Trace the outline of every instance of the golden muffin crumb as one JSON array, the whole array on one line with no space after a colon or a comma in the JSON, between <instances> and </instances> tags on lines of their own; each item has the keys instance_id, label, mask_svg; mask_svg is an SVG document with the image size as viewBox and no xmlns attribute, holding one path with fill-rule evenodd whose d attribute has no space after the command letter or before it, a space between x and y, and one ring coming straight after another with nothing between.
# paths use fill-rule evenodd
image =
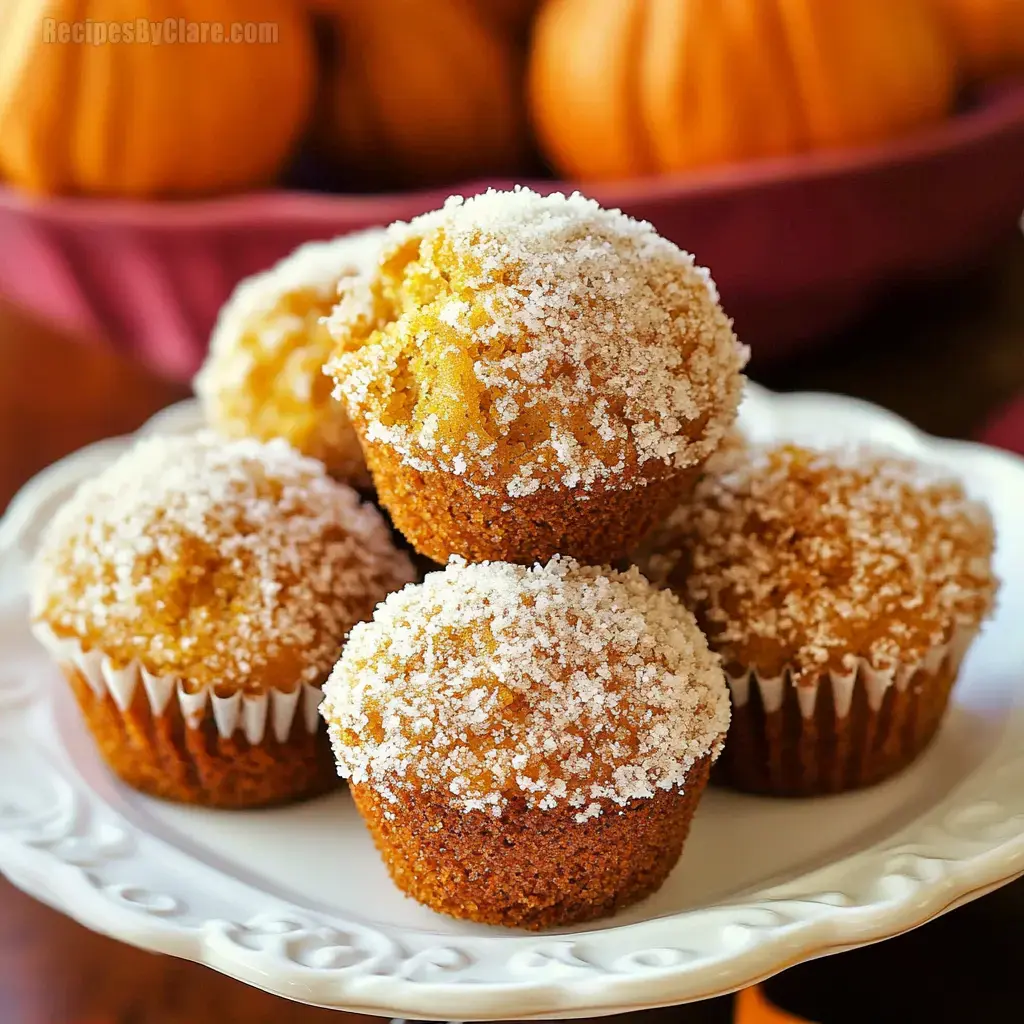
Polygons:
<instances>
[{"instance_id":1,"label":"golden muffin crumb","mask_svg":"<svg viewBox=\"0 0 1024 1024\"><path fill-rule=\"evenodd\" d=\"M212 335L209 355L194 383L209 425L225 437L283 438L304 454L322 460L334 477L365 489L370 482L358 441L343 406L331 398L331 384L321 371L333 348L333 341L321 322L337 301L339 280L374 267L384 235L383 230L370 230L330 240L307 243L270 269L240 283L221 312Z\"/></svg>"},{"instance_id":2,"label":"golden muffin crumb","mask_svg":"<svg viewBox=\"0 0 1024 1024\"><path fill-rule=\"evenodd\" d=\"M341 659L325 686L321 711L328 724L341 774L357 785L365 784L397 806L404 792L441 794L445 803L463 813L484 811L499 817L511 802L528 809L571 808L577 824L665 791L682 791L696 762L716 756L729 723L729 699L722 669L690 614L672 593L652 587L635 569L623 574L557 558L531 568L502 563L470 565L459 559L383 602L370 622L354 627Z\"/></svg>"},{"instance_id":3,"label":"golden muffin crumb","mask_svg":"<svg viewBox=\"0 0 1024 1024\"><path fill-rule=\"evenodd\" d=\"M59 636L77 638L85 650L100 649L118 666L137 660L153 675L176 675L195 690L210 685L220 694L321 683L337 657L349 628L370 616L376 603L414 577L408 558L395 548L382 517L346 486L328 478L321 463L303 457L283 442L223 441L208 433L189 437L156 437L143 440L97 477L83 484L50 524L33 568L32 615Z\"/></svg>"},{"instance_id":4,"label":"golden muffin crumb","mask_svg":"<svg viewBox=\"0 0 1024 1024\"><path fill-rule=\"evenodd\" d=\"M934 648L949 642L959 626L976 627L991 610L998 584L991 567L994 539L991 516L983 504L968 499L961 484L941 471L884 449L863 447L817 451L792 445L775 447L755 445L725 451L692 496L657 533L638 563L655 582L667 583L682 594L727 665L756 668L767 679L789 669L795 683L815 684L823 671L850 672L860 657L881 672L915 664Z\"/></svg>"},{"instance_id":5,"label":"golden muffin crumb","mask_svg":"<svg viewBox=\"0 0 1024 1024\"><path fill-rule=\"evenodd\" d=\"M512 513L515 500L545 489L603 493L609 485L625 488L701 463L715 447L733 419L740 396L746 351L736 340L708 273L651 227L576 194L541 196L525 188L468 198L452 197L442 209L389 228L379 266L370 274L348 280L327 326L338 344L328 368L366 443L386 445L414 470L452 474L476 495L501 495Z\"/></svg>"}]
</instances>

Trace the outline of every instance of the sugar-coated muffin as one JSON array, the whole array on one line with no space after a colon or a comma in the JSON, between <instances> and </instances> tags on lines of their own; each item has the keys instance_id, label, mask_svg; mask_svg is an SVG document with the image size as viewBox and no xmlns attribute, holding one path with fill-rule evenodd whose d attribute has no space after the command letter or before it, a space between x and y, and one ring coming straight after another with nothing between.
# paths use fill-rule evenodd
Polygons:
<instances>
[{"instance_id":1,"label":"sugar-coated muffin","mask_svg":"<svg viewBox=\"0 0 1024 1024\"><path fill-rule=\"evenodd\" d=\"M722 670L691 615L672 593L651 586L635 569L622 574L560 558L529 568L507 563L468 564L455 557L444 570L386 599L368 623L356 626L324 690L323 707L338 765L398 887L437 911L481 922L531 928L559 925L605 916L657 889L676 863L729 722L729 697Z\"/></svg>"},{"instance_id":2,"label":"sugar-coated muffin","mask_svg":"<svg viewBox=\"0 0 1024 1024\"><path fill-rule=\"evenodd\" d=\"M371 483L358 441L343 406L331 398L332 383L322 375L323 365L332 352L333 342L321 322L337 301L339 282L345 277L370 270L376 264L384 234L382 230L372 230L303 245L275 266L240 283L220 313L211 338L209 354L194 383L209 425L224 437L269 440L280 436L305 454L323 461L334 477L365 491Z\"/></svg>"},{"instance_id":3,"label":"sugar-coated muffin","mask_svg":"<svg viewBox=\"0 0 1024 1024\"><path fill-rule=\"evenodd\" d=\"M963 656L993 604L997 583L992 571L993 525L986 507L967 498L961 484L944 472L884 449L862 447L816 451L797 446L740 446L714 458L714 470L697 487L694 495L656 533L639 565L654 581L668 583L685 599L727 667L732 692L733 722L718 771L739 789L783 795L811 795L873 784L901 769L926 747L939 726Z\"/></svg>"},{"instance_id":4,"label":"sugar-coated muffin","mask_svg":"<svg viewBox=\"0 0 1024 1024\"><path fill-rule=\"evenodd\" d=\"M412 579L412 569L376 509L361 503L354 491L328 477L321 463L301 456L284 442L224 441L206 432L199 436L143 439L99 476L83 484L49 525L34 564L31 598L34 629L61 665L105 761L129 785L163 798L222 807L244 807L296 799L323 790L335 774L325 731L317 727L320 690L353 624L369 618L377 602Z\"/></svg>"},{"instance_id":5,"label":"sugar-coated muffin","mask_svg":"<svg viewBox=\"0 0 1024 1024\"><path fill-rule=\"evenodd\" d=\"M357 431L381 501L402 533L423 554L442 563L454 552L472 561L503 560L531 564L559 553L596 564L619 560L679 501L734 419L742 388L746 350L737 342L708 273L650 226L577 195L542 195L519 189L449 200L441 210L390 227L375 271L347 281L328 325L338 347L328 366Z\"/></svg>"}]
</instances>

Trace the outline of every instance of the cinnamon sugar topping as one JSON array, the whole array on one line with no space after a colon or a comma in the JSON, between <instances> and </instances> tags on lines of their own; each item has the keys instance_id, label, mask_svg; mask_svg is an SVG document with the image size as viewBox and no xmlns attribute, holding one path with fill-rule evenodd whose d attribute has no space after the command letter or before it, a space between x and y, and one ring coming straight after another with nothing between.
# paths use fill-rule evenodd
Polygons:
<instances>
[{"instance_id":1,"label":"cinnamon sugar topping","mask_svg":"<svg viewBox=\"0 0 1024 1024\"><path fill-rule=\"evenodd\" d=\"M859 656L881 672L916 663L930 650L949 641L958 626L977 626L991 609L997 584L991 568L994 529L986 507L967 498L960 483L941 472L886 450L861 447L817 452L794 446L736 448L714 461L715 470L698 487L692 503L680 509L661 530L640 565L654 581L669 582L682 593L727 664L756 668L768 678L790 669L795 683L814 683L822 670L849 671Z\"/></svg>"},{"instance_id":2,"label":"cinnamon sugar topping","mask_svg":"<svg viewBox=\"0 0 1024 1024\"><path fill-rule=\"evenodd\" d=\"M325 677L352 625L369 617L376 602L414 577L408 558L395 549L384 521L372 506L362 505L353 491L327 477L321 464L301 456L283 442L221 441L207 433L191 437L156 437L141 441L101 475L83 484L50 524L33 570L32 612L59 635L77 637L86 649L99 648L121 665L137 659L153 673L180 675L188 684L215 686L219 692L318 683Z\"/></svg>"},{"instance_id":3,"label":"cinnamon sugar topping","mask_svg":"<svg viewBox=\"0 0 1024 1024\"><path fill-rule=\"evenodd\" d=\"M390 227L378 271L347 283L328 325L339 346L327 368L368 441L392 446L412 468L458 474L471 490L517 498L544 488L588 490L607 480L626 488L645 473L697 465L712 451L733 419L740 395L746 351L736 340L708 273L651 227L576 194L541 196L527 189L448 199L443 209Z\"/></svg>"},{"instance_id":4,"label":"cinnamon sugar topping","mask_svg":"<svg viewBox=\"0 0 1024 1024\"><path fill-rule=\"evenodd\" d=\"M577 822L601 814L606 807L653 796L657 790L681 789L696 759L717 752L729 724L729 702L722 669L689 613L672 593L655 589L636 570L620 573L557 557L532 569L505 563L468 564L457 558L420 584L393 595L376 610L373 621L356 627L327 685L321 711L327 721L342 775L356 782L369 782L389 800L402 788L449 791L454 806L463 810L490 809L498 816L511 796L523 796L528 806L546 809L565 803L578 809Z\"/></svg>"}]
</instances>

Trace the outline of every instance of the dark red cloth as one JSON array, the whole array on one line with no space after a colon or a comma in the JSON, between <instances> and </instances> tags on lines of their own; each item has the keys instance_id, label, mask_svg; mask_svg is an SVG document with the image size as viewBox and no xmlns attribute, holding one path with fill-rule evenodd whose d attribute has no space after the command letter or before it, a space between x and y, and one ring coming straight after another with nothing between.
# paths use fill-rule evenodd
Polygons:
<instances>
[{"instance_id":1,"label":"dark red cloth","mask_svg":"<svg viewBox=\"0 0 1024 1024\"><path fill-rule=\"evenodd\" d=\"M981 440L988 444L1006 449L1024 455L1024 395L1021 395L1007 407L993 418L981 435Z\"/></svg>"}]
</instances>

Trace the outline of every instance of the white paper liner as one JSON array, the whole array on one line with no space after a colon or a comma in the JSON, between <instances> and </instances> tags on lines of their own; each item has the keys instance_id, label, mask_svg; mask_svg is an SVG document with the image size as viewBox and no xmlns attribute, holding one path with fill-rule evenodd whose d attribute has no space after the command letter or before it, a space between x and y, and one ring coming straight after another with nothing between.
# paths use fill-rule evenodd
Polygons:
<instances>
[{"instance_id":1,"label":"white paper liner","mask_svg":"<svg viewBox=\"0 0 1024 1024\"><path fill-rule=\"evenodd\" d=\"M977 628L964 626L956 629L950 641L932 648L919 662L899 666L896 670L881 671L874 668L863 658L857 659L855 667L846 672L829 672L836 715L841 719L850 712L856 680L860 677L866 686L869 708L876 713L881 707L887 690L894 684L899 692L904 692L914 676L920 669L934 675L947 660L957 669L978 632ZM769 714L776 712L782 707L786 686L793 686L789 669L776 676L761 676L755 668L737 676L726 673L734 706L741 707L749 701L751 682L758 686L764 711ZM804 719L813 717L820 683L797 686L797 696Z\"/></svg>"},{"instance_id":2,"label":"white paper liner","mask_svg":"<svg viewBox=\"0 0 1024 1024\"><path fill-rule=\"evenodd\" d=\"M280 744L287 741L301 701L303 726L308 733L316 732L320 721L318 706L322 699L321 688L304 683L290 691L272 689L267 693L252 696L238 691L226 697L219 696L209 687L187 693L180 678L170 675L158 676L150 673L137 661L119 669L100 651L84 651L76 639L59 637L44 623L33 623L31 631L59 664L73 666L81 675L99 699L108 694L123 713L131 707L140 679L154 717L162 715L171 699L176 698L186 725L196 729L205 717L208 702L219 736L229 738L240 728L251 745L260 745L266 736L268 723L272 734Z\"/></svg>"}]
</instances>

